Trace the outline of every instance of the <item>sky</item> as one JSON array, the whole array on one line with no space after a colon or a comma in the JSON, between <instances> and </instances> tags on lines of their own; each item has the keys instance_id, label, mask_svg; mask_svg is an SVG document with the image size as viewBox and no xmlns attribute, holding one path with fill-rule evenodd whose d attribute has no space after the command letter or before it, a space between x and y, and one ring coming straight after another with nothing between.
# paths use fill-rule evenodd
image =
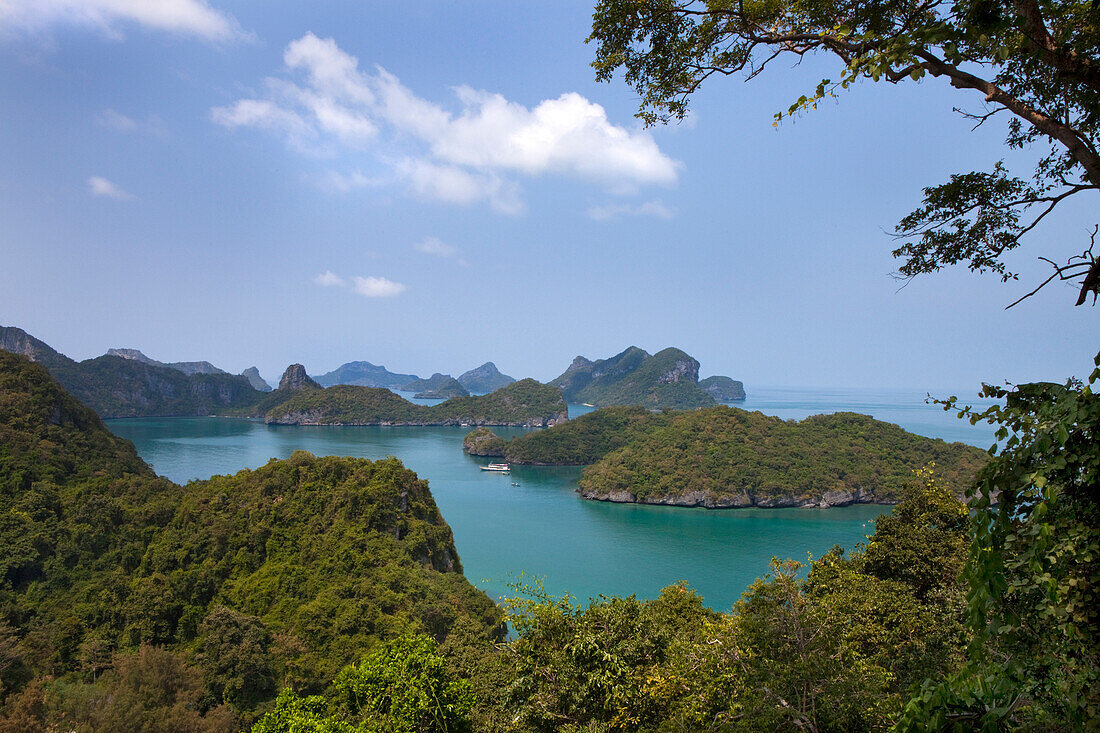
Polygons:
<instances>
[{"instance_id":1,"label":"sky","mask_svg":"<svg viewBox=\"0 0 1100 733\"><path fill-rule=\"evenodd\" d=\"M0 325L16 325L78 360L127 346L164 361L206 359L233 373L254 365L271 381L292 361L319 375L351 360L366 360L406 374L459 373L492 359L507 374L550 380L579 355L602 359L635 344L652 352L675 345L701 361L701 375L726 374L752 385L976 390L980 382L1055 380L1088 373L1100 341L1098 310L1072 307L1076 292L1057 283L1007 312L1005 307L1048 275L1039 254L1062 259L1085 247L1096 201L1075 202L1056 213L1010 261L1022 280L1008 284L958 268L900 283L894 277L892 227L920 202L921 190L959 172L990 169L1000 159L1024 174L1036 151L1007 151L995 119L976 131L952 107L981 111L981 99L931 79L896 86L863 82L797 120L772 127L772 116L839 69L827 57L774 67L756 80L712 79L695 97L687 121L646 129L636 118L638 96L623 80L595 83L589 34L592 2L554 2L156 0L0 0Z\"/></svg>"}]
</instances>

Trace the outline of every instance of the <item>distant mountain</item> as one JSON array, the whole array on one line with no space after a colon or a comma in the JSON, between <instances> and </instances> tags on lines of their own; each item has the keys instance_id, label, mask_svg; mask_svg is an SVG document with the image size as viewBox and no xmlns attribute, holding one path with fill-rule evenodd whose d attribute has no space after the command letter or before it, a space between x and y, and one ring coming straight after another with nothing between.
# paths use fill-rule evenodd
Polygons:
<instances>
[{"instance_id":1,"label":"distant mountain","mask_svg":"<svg viewBox=\"0 0 1100 733\"><path fill-rule=\"evenodd\" d=\"M486 363L459 376L456 380L471 393L489 393L516 381L513 377L501 373L493 362Z\"/></svg>"},{"instance_id":2,"label":"distant mountain","mask_svg":"<svg viewBox=\"0 0 1100 733\"><path fill-rule=\"evenodd\" d=\"M638 405L651 409L692 409L716 405L715 399L698 385L699 362L680 349L667 348L653 355L633 346L610 358L593 361L579 355L564 373L549 383L560 388L569 402L586 403L598 406L625 405Z\"/></svg>"},{"instance_id":3,"label":"distant mountain","mask_svg":"<svg viewBox=\"0 0 1100 733\"><path fill-rule=\"evenodd\" d=\"M0 326L0 349L27 357L32 361L40 363L50 370L59 367L66 367L75 366L77 362L61 354L45 343L16 327L6 327Z\"/></svg>"},{"instance_id":4,"label":"distant mountain","mask_svg":"<svg viewBox=\"0 0 1100 733\"><path fill-rule=\"evenodd\" d=\"M410 382L401 387L402 391L415 392L414 397L429 399L448 399L452 397L460 397L469 396L467 389L450 375L436 373L427 379L417 379Z\"/></svg>"},{"instance_id":5,"label":"distant mountain","mask_svg":"<svg viewBox=\"0 0 1100 733\"><path fill-rule=\"evenodd\" d=\"M106 355L137 361L153 366L165 367L174 369L188 375L199 374L229 374L207 361L193 361L166 363L152 359L139 350L126 348L110 348Z\"/></svg>"},{"instance_id":6,"label":"distant mountain","mask_svg":"<svg viewBox=\"0 0 1100 733\"><path fill-rule=\"evenodd\" d=\"M391 389L402 389L407 383L418 379L417 375L393 373L382 366L363 361L355 361L346 363L334 370L315 378L321 386L327 387L344 384L374 387L383 387Z\"/></svg>"},{"instance_id":7,"label":"distant mountain","mask_svg":"<svg viewBox=\"0 0 1100 733\"><path fill-rule=\"evenodd\" d=\"M699 387L710 394L715 400L721 403L745 400L746 396L743 383L725 376L712 376L699 381Z\"/></svg>"},{"instance_id":8,"label":"distant mountain","mask_svg":"<svg viewBox=\"0 0 1100 733\"><path fill-rule=\"evenodd\" d=\"M254 389L263 392L270 392L274 388L260 375L257 367L253 366L245 370L241 375L246 378Z\"/></svg>"},{"instance_id":9,"label":"distant mountain","mask_svg":"<svg viewBox=\"0 0 1100 733\"><path fill-rule=\"evenodd\" d=\"M77 363L17 327L0 327L0 348L24 355L46 367L67 391L104 418L121 417L206 415L234 408L242 408L256 403L263 394L254 390L245 377L221 373L188 375L175 368L146 363L135 358L107 355Z\"/></svg>"},{"instance_id":10,"label":"distant mountain","mask_svg":"<svg viewBox=\"0 0 1100 733\"><path fill-rule=\"evenodd\" d=\"M525 427L546 427L567 421L567 407L559 389L525 378L488 395L456 397L434 405L427 406L411 403L387 388L372 388L355 385L338 385L327 388L317 388L306 383L296 389L288 385L265 396L252 411L252 416L263 417L268 424L299 425L376 425L397 426L464 425L468 426L489 425Z\"/></svg>"}]
</instances>

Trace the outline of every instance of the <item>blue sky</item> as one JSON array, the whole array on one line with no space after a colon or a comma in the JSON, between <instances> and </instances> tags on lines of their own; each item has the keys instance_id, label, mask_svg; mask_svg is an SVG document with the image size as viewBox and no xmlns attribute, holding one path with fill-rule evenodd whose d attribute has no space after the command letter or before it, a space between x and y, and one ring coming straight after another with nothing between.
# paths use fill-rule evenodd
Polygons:
<instances>
[{"instance_id":1,"label":"blue sky","mask_svg":"<svg viewBox=\"0 0 1100 733\"><path fill-rule=\"evenodd\" d=\"M206 359L235 372L254 364L271 380L292 360L317 374L358 358L404 373L461 372L490 359L512 376L555 377L578 354L599 359L634 344L652 351L675 344L700 359L703 374L727 374L752 384L972 389L981 381L1056 379L1088 372L1100 335L1095 309L1073 307L1069 288L1055 285L1007 313L1002 308L1047 275L1038 256L1078 252L1096 216L1083 202L1058 213L1012 261L1023 281L1007 284L960 269L920 278L899 291L888 231L919 202L921 187L942 182L952 172L989 168L1002 157L1026 174L1030 152L1009 154L992 123L975 132L951 107L979 108L981 102L934 80L897 86L863 83L798 121L772 128L772 115L837 71L827 58L781 67L751 83L715 79L698 94L688 123L644 130L633 116L638 102L626 83L595 84L586 44L592 5L582 2L253 2L221 0L0 0L0 325L18 325L76 359L95 356L114 346L134 347L164 361Z\"/></svg>"}]
</instances>

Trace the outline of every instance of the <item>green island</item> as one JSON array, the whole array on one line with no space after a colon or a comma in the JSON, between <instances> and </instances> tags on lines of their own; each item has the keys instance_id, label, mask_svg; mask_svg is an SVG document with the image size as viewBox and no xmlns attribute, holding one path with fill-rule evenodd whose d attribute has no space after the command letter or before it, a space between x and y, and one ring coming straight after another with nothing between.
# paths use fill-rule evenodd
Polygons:
<instances>
[{"instance_id":1,"label":"green island","mask_svg":"<svg viewBox=\"0 0 1100 733\"><path fill-rule=\"evenodd\" d=\"M453 397L464 397L470 394L466 387L452 376L439 373L434 373L431 377L424 379L416 379L402 386L402 390L415 392L414 397L430 399L447 399Z\"/></svg>"},{"instance_id":2,"label":"green island","mask_svg":"<svg viewBox=\"0 0 1100 733\"><path fill-rule=\"evenodd\" d=\"M559 390L531 379L525 379L510 384L487 395L454 397L438 404L427 406L414 404L387 389L345 385L322 388L313 383L293 388L282 388L265 397L251 413L270 424L291 425L383 425L390 426L479 425L545 427L567 421L567 406Z\"/></svg>"},{"instance_id":3,"label":"green island","mask_svg":"<svg viewBox=\"0 0 1100 733\"><path fill-rule=\"evenodd\" d=\"M637 347L633 346L612 357L594 361L578 356L564 373L549 383L560 388L568 402L588 404L600 407L619 405L638 405L651 409L692 409L716 405L716 399L699 386L699 362L678 348L667 348L652 355Z\"/></svg>"},{"instance_id":4,"label":"green island","mask_svg":"<svg viewBox=\"0 0 1100 733\"><path fill-rule=\"evenodd\" d=\"M577 489L583 498L608 501L716 508L795 506L830 506L857 503L895 503L913 471L931 463L953 485L966 485L986 461L986 453L974 447L911 434L895 425L854 413L820 414L795 423L727 406L692 411L655 413L632 407L603 408L552 428L504 441L485 428L467 436L463 449L474 455L503 456L509 463L543 465L586 465Z\"/></svg>"},{"instance_id":5,"label":"green island","mask_svg":"<svg viewBox=\"0 0 1100 733\"><path fill-rule=\"evenodd\" d=\"M906 730L919 730L941 680L997 679L1000 698L1040 730L1085 725L1094 691L1077 704L1070 691L1095 690L1089 639L1063 635L1066 623L1085 631L1094 623L1096 589L1058 570L1055 597L1033 595L1034 543L1009 538L1004 576L1042 617L1070 604L1080 610L1056 625L1020 627L1013 635L979 636L967 625L969 513L946 474L924 467L896 485L894 511L878 520L866 544L849 553L836 548L808 565L778 559L727 613L711 610L686 585L670 585L654 600L603 597L579 604L524 584L500 608L464 579L452 536L425 483L395 459L318 458L300 451L262 467L180 486L158 476L90 410L68 395L40 364L0 352L0 607L0 730L119 730L236 733L434 731L670 731L787 729L809 720L816 730L879 730L911 720ZM1090 391L1042 384L1020 386L999 410L1041 410L1051 418L1034 424L1015 422L1033 448L997 456L980 470L979 483L1033 467L1035 449L1065 469L1048 475L1075 496L1095 485L1100 402ZM625 407L609 414L637 435L625 446L705 434L717 424L751 422L761 417L729 408L660 414ZM1050 678L1001 679L998 665L975 668L968 655L974 644L996 660L1011 652L1024 667L1056 670ZM885 427L842 413L834 417L871 449ZM1091 536L1055 517L1050 541ZM972 699L951 702L958 715L981 716L985 703ZM300 370L284 388L304 395L318 392ZM828 420L812 418L786 427L832 430ZM504 639L504 620L515 634Z\"/></svg>"}]
</instances>

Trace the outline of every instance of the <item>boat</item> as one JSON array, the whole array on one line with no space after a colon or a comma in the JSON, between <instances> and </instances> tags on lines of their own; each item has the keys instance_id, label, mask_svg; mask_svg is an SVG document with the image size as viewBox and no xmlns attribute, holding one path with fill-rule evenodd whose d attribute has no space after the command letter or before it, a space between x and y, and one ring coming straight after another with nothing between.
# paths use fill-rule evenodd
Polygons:
<instances>
[{"instance_id":1,"label":"boat","mask_svg":"<svg viewBox=\"0 0 1100 733\"><path fill-rule=\"evenodd\" d=\"M506 463L491 463L487 466L480 466L481 470L505 473L510 473L510 466Z\"/></svg>"}]
</instances>

